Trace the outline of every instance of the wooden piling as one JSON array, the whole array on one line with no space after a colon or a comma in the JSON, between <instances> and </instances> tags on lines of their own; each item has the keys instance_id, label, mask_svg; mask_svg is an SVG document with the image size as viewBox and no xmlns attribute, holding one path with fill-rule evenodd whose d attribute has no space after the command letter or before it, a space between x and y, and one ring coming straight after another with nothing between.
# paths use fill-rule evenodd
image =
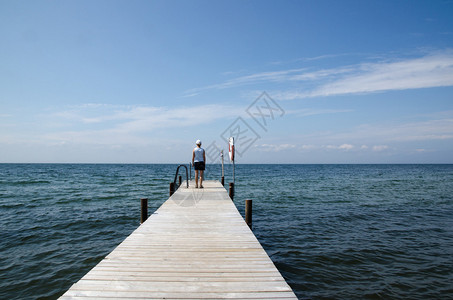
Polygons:
<instances>
[{"instance_id":1,"label":"wooden piling","mask_svg":"<svg viewBox=\"0 0 453 300\"><path fill-rule=\"evenodd\" d=\"M171 197L175 191L175 186L174 182L170 182L169 192L169 196Z\"/></svg>"},{"instance_id":2,"label":"wooden piling","mask_svg":"<svg viewBox=\"0 0 453 300\"><path fill-rule=\"evenodd\" d=\"M231 199L232 201L234 198L234 183L230 182L229 185L229 196Z\"/></svg>"},{"instance_id":3,"label":"wooden piling","mask_svg":"<svg viewBox=\"0 0 453 300\"><path fill-rule=\"evenodd\" d=\"M246 199L245 202L245 220L250 229L252 229L252 200L250 199Z\"/></svg>"},{"instance_id":4,"label":"wooden piling","mask_svg":"<svg viewBox=\"0 0 453 300\"><path fill-rule=\"evenodd\" d=\"M147 220L148 216L148 198L141 198L141 223L143 223Z\"/></svg>"}]
</instances>

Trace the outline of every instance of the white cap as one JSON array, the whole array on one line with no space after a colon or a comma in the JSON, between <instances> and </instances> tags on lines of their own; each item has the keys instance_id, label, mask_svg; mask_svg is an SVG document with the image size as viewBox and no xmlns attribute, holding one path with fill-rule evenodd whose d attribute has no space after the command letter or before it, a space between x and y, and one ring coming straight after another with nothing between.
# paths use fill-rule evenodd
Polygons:
<instances>
[{"instance_id":1,"label":"white cap","mask_svg":"<svg viewBox=\"0 0 453 300\"><path fill-rule=\"evenodd\" d=\"M196 145L201 145L202 144L201 140L198 139L196 142Z\"/></svg>"}]
</instances>

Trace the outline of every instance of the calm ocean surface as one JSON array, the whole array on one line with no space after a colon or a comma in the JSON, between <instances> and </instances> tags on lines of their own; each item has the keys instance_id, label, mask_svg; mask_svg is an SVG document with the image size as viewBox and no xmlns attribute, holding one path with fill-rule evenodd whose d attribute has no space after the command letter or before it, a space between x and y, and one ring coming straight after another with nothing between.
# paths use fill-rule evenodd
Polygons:
<instances>
[{"instance_id":1,"label":"calm ocean surface","mask_svg":"<svg viewBox=\"0 0 453 300\"><path fill-rule=\"evenodd\" d=\"M245 198L253 199L253 212L254 232L284 277L301 299L453 299L453 165L236 165L235 204L243 215ZM0 164L0 299L54 299L61 295L111 251L140 224L140 198L149 197L150 214L168 198L168 187L175 174L176 165L64 164ZM210 165L207 171L207 179L219 179L220 166ZM225 175L232 174L228 164ZM230 182L228 175L225 182Z\"/></svg>"}]
</instances>

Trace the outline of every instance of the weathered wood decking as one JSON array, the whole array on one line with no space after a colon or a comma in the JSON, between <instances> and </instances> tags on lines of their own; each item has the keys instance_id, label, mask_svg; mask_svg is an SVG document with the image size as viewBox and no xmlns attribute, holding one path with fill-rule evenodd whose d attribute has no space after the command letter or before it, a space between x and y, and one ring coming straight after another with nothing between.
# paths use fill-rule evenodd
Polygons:
<instances>
[{"instance_id":1,"label":"weathered wood decking","mask_svg":"<svg viewBox=\"0 0 453 300\"><path fill-rule=\"evenodd\" d=\"M66 292L61 299L203 299L298 299L283 278L239 213L222 185L216 181L205 181L203 189L187 188L183 185L156 211L137 229L104 259Z\"/></svg>"}]
</instances>

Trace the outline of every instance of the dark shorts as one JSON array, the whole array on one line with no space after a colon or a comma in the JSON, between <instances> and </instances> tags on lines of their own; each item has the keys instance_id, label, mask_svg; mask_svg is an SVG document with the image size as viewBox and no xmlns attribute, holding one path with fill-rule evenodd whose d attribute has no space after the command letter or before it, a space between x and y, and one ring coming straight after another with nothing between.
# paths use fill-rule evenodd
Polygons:
<instances>
[{"instance_id":1,"label":"dark shorts","mask_svg":"<svg viewBox=\"0 0 453 300\"><path fill-rule=\"evenodd\" d=\"M205 163L203 162L194 162L194 168L195 170L199 170L204 171L205 169Z\"/></svg>"}]
</instances>

